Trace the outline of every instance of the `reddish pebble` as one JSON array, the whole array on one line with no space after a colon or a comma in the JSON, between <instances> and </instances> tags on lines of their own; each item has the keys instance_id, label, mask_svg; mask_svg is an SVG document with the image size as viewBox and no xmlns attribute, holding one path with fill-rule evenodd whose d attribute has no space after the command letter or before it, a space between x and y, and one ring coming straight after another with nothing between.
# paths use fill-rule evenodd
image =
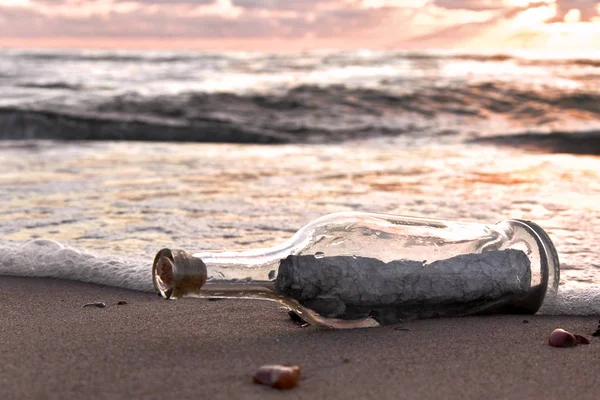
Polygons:
<instances>
[{"instance_id":1,"label":"reddish pebble","mask_svg":"<svg viewBox=\"0 0 600 400\"><path fill-rule=\"evenodd\" d=\"M279 389L290 389L295 387L300 376L301 372L300 368L297 366L269 365L261 366L253 377L253 382L259 384L270 386Z\"/></svg>"},{"instance_id":2,"label":"reddish pebble","mask_svg":"<svg viewBox=\"0 0 600 400\"><path fill-rule=\"evenodd\" d=\"M548 343L550 346L557 347L573 347L577 345L577 340L576 336L567 331L559 328L554 330L551 334Z\"/></svg>"}]
</instances>

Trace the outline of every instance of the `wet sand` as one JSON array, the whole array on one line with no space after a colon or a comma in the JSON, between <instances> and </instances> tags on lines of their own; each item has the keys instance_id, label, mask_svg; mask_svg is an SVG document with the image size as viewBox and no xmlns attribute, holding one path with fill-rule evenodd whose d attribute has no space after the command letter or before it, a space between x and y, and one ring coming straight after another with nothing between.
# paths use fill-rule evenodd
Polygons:
<instances>
[{"instance_id":1,"label":"wet sand","mask_svg":"<svg viewBox=\"0 0 600 400\"><path fill-rule=\"evenodd\" d=\"M0 385L6 398L116 398L264 399L275 398L346 399L351 398L438 399L495 398L597 399L600 380L600 339L591 336L598 322L598 317L501 316L427 320L380 328L339 331L303 328L291 322L284 310L272 303L240 300L203 301L193 299L166 301L152 294L69 281L7 277L0 278L0 338ZM303 369L303 377L298 387L286 393L251 383L251 377L256 368L265 363L297 364ZM588 336L592 344L568 349L551 348L546 344L549 333L558 326ZM105 301L107 308L82 307L86 302ZM126 301L127 305L117 305L117 301Z\"/></svg>"}]
</instances>

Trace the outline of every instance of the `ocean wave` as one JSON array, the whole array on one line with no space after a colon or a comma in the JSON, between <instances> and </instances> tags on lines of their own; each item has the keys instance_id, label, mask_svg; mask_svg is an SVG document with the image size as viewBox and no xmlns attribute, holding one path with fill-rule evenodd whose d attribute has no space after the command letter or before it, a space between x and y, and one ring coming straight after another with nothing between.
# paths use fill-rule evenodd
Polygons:
<instances>
[{"instance_id":1,"label":"ocean wave","mask_svg":"<svg viewBox=\"0 0 600 400\"><path fill-rule=\"evenodd\" d=\"M81 52L71 51L20 51L12 53L22 59L36 61L120 61L125 62L146 61L155 62L186 61L194 59L205 59L209 57L227 58L226 57L249 59L266 59L279 60L302 59L309 57L321 59L327 63L341 61L345 62L350 61L354 62L359 57L366 59L388 60L393 59L460 59L478 61L505 61L519 58L512 55L500 53L486 54L473 54L465 53L443 54L427 52L386 51L384 52L376 51L365 53L360 51L336 52L306 52L283 54L262 53L256 52L251 53L229 52L192 51L184 52L161 52L157 53L146 51L85 51Z\"/></svg>"},{"instance_id":2,"label":"ocean wave","mask_svg":"<svg viewBox=\"0 0 600 400\"><path fill-rule=\"evenodd\" d=\"M25 82L16 85L19 87L25 88L44 89L72 90L74 91L83 89L84 87L83 85L73 84L65 82L55 81L57 82Z\"/></svg>"},{"instance_id":3,"label":"ocean wave","mask_svg":"<svg viewBox=\"0 0 600 400\"><path fill-rule=\"evenodd\" d=\"M227 121L207 118L190 121L180 121L172 119L109 113L86 112L72 113L50 110L31 110L11 108L0 108L0 139L47 139L70 140L130 140L153 141L185 141L274 144L292 142L293 138L267 129L255 130L251 127L243 127Z\"/></svg>"},{"instance_id":4,"label":"ocean wave","mask_svg":"<svg viewBox=\"0 0 600 400\"><path fill-rule=\"evenodd\" d=\"M598 59L575 59L573 60L565 61L565 63L570 64L588 66L600 68L600 60Z\"/></svg>"},{"instance_id":5,"label":"ocean wave","mask_svg":"<svg viewBox=\"0 0 600 400\"><path fill-rule=\"evenodd\" d=\"M600 155L600 130L588 130L590 131L566 132L533 132L505 135L497 135L470 140L471 143L483 143L517 147L524 149L549 153L564 153L588 155Z\"/></svg>"},{"instance_id":6,"label":"ocean wave","mask_svg":"<svg viewBox=\"0 0 600 400\"><path fill-rule=\"evenodd\" d=\"M335 52L304 52L288 54L233 52L190 51L186 52L110 51L86 51L82 52L68 51L20 51L11 53L11 55L25 61L38 62L87 62L132 63L206 62L218 60L225 60L233 62L261 62L275 67L300 70L313 69L325 65L345 66L350 65L385 65L400 61L433 61L437 60L441 62L455 61L494 62L514 62L519 64L544 66L553 65L566 65L600 67L600 58L553 57L549 56L540 58L524 57L518 54L498 53L442 53L409 51Z\"/></svg>"},{"instance_id":7,"label":"ocean wave","mask_svg":"<svg viewBox=\"0 0 600 400\"><path fill-rule=\"evenodd\" d=\"M27 61L38 62L60 62L71 61L94 62L121 62L125 63L148 62L153 62L162 63L169 62L188 61L197 58L206 59L211 57L222 58L222 56L217 54L211 55L211 53L184 53L168 54L162 53L154 54L150 52L140 52L136 53L130 52L71 52L65 51L33 52L21 52L17 54L17 58Z\"/></svg>"},{"instance_id":8,"label":"ocean wave","mask_svg":"<svg viewBox=\"0 0 600 400\"><path fill-rule=\"evenodd\" d=\"M542 114L557 116L566 111L588 112L593 117L600 116L600 93L578 91L564 92L524 89L501 83L480 83L482 84L428 87L406 92L373 88L354 88L343 85L320 86L314 85L300 85L280 94L265 94L243 95L228 93L190 93L174 96L147 97L131 94L115 97L97 106L95 110L103 112L119 112L129 114L144 114L191 119L216 113L236 115L274 111L281 115L290 115L317 113L325 115L330 112L339 117L345 113L383 116L388 115L412 113L430 117L440 114L470 115L484 117L486 112L500 114L516 119L524 117L537 118Z\"/></svg>"},{"instance_id":9,"label":"ocean wave","mask_svg":"<svg viewBox=\"0 0 600 400\"><path fill-rule=\"evenodd\" d=\"M518 133L538 131L556 131L554 124L573 120L584 121L589 129L600 128L592 124L600 118L600 93L590 92L523 89L510 84L490 82L460 86L432 86L405 92L373 88L354 88L341 85L322 86L301 85L278 94L190 93L171 95L144 96L134 93L77 102L79 106L64 105L60 99L37 103L33 106L9 107L0 108L0 139L28 139L35 138L58 139L188 141L254 143L329 142L381 136L414 135L445 135L450 131L465 131L475 122L482 123L499 116L510 122ZM595 141L596 135L570 136L562 133L547 137L556 143ZM523 142L537 140L539 135L520 135ZM489 141L510 141L515 139L498 137ZM488 136L485 131L478 136Z\"/></svg>"}]
</instances>

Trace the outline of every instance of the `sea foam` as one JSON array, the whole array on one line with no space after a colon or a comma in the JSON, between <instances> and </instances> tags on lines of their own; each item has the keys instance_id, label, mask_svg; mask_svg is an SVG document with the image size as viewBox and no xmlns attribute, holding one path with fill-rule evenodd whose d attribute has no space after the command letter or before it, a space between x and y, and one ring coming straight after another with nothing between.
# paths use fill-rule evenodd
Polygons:
<instances>
[{"instance_id":1,"label":"sea foam","mask_svg":"<svg viewBox=\"0 0 600 400\"><path fill-rule=\"evenodd\" d=\"M95 255L91 253L73 248L52 240L42 239L36 239L22 245L6 242L0 244L0 275L53 278L74 280L142 291L153 291L151 268L151 261L142 257L129 257L125 258L107 255Z\"/></svg>"},{"instance_id":2,"label":"sea foam","mask_svg":"<svg viewBox=\"0 0 600 400\"><path fill-rule=\"evenodd\" d=\"M36 239L21 245L9 242L0 242L0 275L47 278L53 278L73 280L148 292L153 292L151 268L152 259L142 257L122 257L107 255L96 255L86 251L76 249L52 240L44 239ZM538 314L549 315L576 315L581 316L600 315L600 288L596 287L582 288L571 288L567 284L559 289L557 294L548 294Z\"/></svg>"}]
</instances>

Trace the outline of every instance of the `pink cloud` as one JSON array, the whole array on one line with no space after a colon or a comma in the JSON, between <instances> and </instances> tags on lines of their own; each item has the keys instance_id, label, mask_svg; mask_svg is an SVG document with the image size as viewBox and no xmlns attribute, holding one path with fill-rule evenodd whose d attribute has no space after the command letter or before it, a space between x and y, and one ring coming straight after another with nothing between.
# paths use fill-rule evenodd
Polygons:
<instances>
[{"instance_id":1,"label":"pink cloud","mask_svg":"<svg viewBox=\"0 0 600 400\"><path fill-rule=\"evenodd\" d=\"M39 40L51 38L91 39L95 38L129 40L136 39L222 41L292 40L301 43L339 43L345 41L365 43L371 47L408 46L421 42L435 44L458 45L509 20L525 10L556 1L556 16L547 22L560 21L573 7L579 10L582 21L594 21L598 16L597 2L589 0L550 0L528 1L496 0L6 0L0 3L0 40Z\"/></svg>"}]
</instances>

